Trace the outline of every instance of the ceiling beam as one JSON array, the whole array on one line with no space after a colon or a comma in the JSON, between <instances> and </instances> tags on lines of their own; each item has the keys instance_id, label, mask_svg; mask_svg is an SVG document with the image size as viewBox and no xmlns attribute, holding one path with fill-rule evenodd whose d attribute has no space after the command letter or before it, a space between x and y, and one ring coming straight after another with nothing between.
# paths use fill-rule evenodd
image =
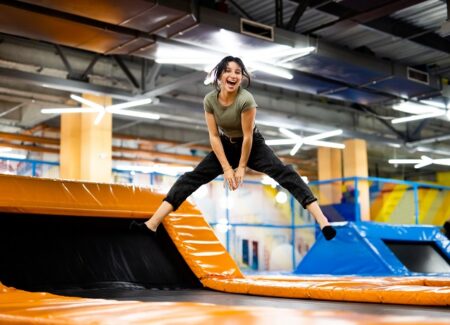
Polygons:
<instances>
[{"instance_id":1,"label":"ceiling beam","mask_svg":"<svg viewBox=\"0 0 450 325\"><path fill-rule=\"evenodd\" d=\"M163 85L158 86L154 89L150 90L139 96L140 97L156 97L167 93L171 91L180 89L180 87L184 85L202 80L206 77L206 73L203 71L194 71L196 72L189 73L178 78Z\"/></svg>"},{"instance_id":2,"label":"ceiling beam","mask_svg":"<svg viewBox=\"0 0 450 325\"><path fill-rule=\"evenodd\" d=\"M0 147L4 147L9 148L34 152L44 153L59 154L59 148L54 148L44 147L32 145L28 145L18 144L7 142L0 142Z\"/></svg>"},{"instance_id":3,"label":"ceiling beam","mask_svg":"<svg viewBox=\"0 0 450 325\"><path fill-rule=\"evenodd\" d=\"M407 145L410 146L417 146L429 144L433 144L433 143L445 141L450 139L450 134L442 134L437 136L425 138L420 140L407 142Z\"/></svg>"},{"instance_id":4,"label":"ceiling beam","mask_svg":"<svg viewBox=\"0 0 450 325\"><path fill-rule=\"evenodd\" d=\"M17 104L10 108L2 112L0 112L0 118L9 114L27 105L29 103L25 102L24 102Z\"/></svg>"},{"instance_id":5,"label":"ceiling beam","mask_svg":"<svg viewBox=\"0 0 450 325\"><path fill-rule=\"evenodd\" d=\"M115 32L126 35L148 39L154 39L149 33L143 32L133 29L118 25L100 21L86 17L81 16L45 7L22 1L8 0L0 0L0 4L31 12L56 18L74 22L90 26L96 28L100 30L105 30Z\"/></svg>"},{"instance_id":6,"label":"ceiling beam","mask_svg":"<svg viewBox=\"0 0 450 325\"><path fill-rule=\"evenodd\" d=\"M20 81L26 83L49 88L62 90L70 92L83 93L105 94L117 99L124 100L131 100L135 99L132 93L122 90L122 89L99 85L94 84L82 81L72 80L28 72L6 68L0 67L0 78L7 78Z\"/></svg>"},{"instance_id":7,"label":"ceiling beam","mask_svg":"<svg viewBox=\"0 0 450 325\"><path fill-rule=\"evenodd\" d=\"M300 0L298 4L295 11L292 15L288 23L286 24L285 29L292 31L295 31L295 28L298 22L304 13L310 1L308 0Z\"/></svg>"},{"instance_id":8,"label":"ceiling beam","mask_svg":"<svg viewBox=\"0 0 450 325\"><path fill-rule=\"evenodd\" d=\"M60 140L56 138L42 137L23 134L19 134L3 132L0 132L0 139L13 140L24 142L38 143L41 144L58 145L60 144Z\"/></svg>"},{"instance_id":9,"label":"ceiling beam","mask_svg":"<svg viewBox=\"0 0 450 325\"><path fill-rule=\"evenodd\" d=\"M135 76L133 75L128 67L119 55L113 55L113 58L116 62L132 86L137 90L141 88L141 87Z\"/></svg>"},{"instance_id":10,"label":"ceiling beam","mask_svg":"<svg viewBox=\"0 0 450 325\"><path fill-rule=\"evenodd\" d=\"M283 19L283 0L275 0L275 23L276 27L283 28L284 24Z\"/></svg>"},{"instance_id":11,"label":"ceiling beam","mask_svg":"<svg viewBox=\"0 0 450 325\"><path fill-rule=\"evenodd\" d=\"M254 20L252 16L239 5L236 1L232 0L227 0L227 2L231 4L241 15L250 20Z\"/></svg>"}]
</instances>

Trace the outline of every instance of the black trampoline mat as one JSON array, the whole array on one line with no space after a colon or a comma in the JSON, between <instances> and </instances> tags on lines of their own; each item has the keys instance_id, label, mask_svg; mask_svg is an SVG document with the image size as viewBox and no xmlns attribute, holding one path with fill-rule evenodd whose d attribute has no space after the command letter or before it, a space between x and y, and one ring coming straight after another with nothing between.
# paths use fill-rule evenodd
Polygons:
<instances>
[{"instance_id":1,"label":"black trampoline mat","mask_svg":"<svg viewBox=\"0 0 450 325\"><path fill-rule=\"evenodd\" d=\"M191 302L230 306L254 306L293 309L308 311L339 311L378 315L429 317L450 318L450 310L446 307L420 306L367 303L351 302L325 301L315 300L269 297L226 293L205 289L162 290L148 289L140 289L136 290L120 289L114 289L72 290L66 290L52 291L52 293L69 296L74 296L88 298L98 298L111 299L125 301L160 302Z\"/></svg>"}]
</instances>

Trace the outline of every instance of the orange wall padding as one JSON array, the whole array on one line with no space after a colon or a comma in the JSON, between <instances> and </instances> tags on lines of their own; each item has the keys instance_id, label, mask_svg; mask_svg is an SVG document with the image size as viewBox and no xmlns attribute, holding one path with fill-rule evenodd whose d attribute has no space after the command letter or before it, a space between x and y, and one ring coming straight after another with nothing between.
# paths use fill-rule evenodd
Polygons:
<instances>
[{"instance_id":1,"label":"orange wall padding","mask_svg":"<svg viewBox=\"0 0 450 325\"><path fill-rule=\"evenodd\" d=\"M402 319L400 316L367 314L350 312L323 310L302 310L266 307L250 307L224 306L202 303L195 303L116 301L112 300L63 297L45 293L31 293L3 286L0 282L0 324L44 324L48 325L71 324L206 324L224 325L229 324L243 325L278 324L282 322L286 324L334 324L338 322L353 325L396 324L394 325L413 324L442 325L448 323L448 319L438 318L430 319L425 316L408 316Z\"/></svg>"}]
</instances>

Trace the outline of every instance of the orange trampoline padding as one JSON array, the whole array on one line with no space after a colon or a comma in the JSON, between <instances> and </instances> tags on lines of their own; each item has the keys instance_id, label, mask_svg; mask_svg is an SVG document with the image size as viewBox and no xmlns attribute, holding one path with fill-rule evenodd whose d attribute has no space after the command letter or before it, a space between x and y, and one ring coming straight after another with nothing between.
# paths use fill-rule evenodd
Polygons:
<instances>
[{"instance_id":1,"label":"orange trampoline padding","mask_svg":"<svg viewBox=\"0 0 450 325\"><path fill-rule=\"evenodd\" d=\"M163 223L166 230L180 253L193 272L200 280L209 277L234 278L244 278L239 268L217 237L214 231L211 227L201 215L186 215L176 216L170 215L164 219Z\"/></svg>"},{"instance_id":2,"label":"orange trampoline padding","mask_svg":"<svg viewBox=\"0 0 450 325\"><path fill-rule=\"evenodd\" d=\"M428 278L360 277L297 277L293 279L289 277L260 277L248 277L241 279L208 278L202 280L203 285L212 289L232 293L259 295L265 296L310 299L380 303L415 305L424 305L445 306L450 305L450 279L444 280L440 283L434 281L428 282Z\"/></svg>"},{"instance_id":3,"label":"orange trampoline padding","mask_svg":"<svg viewBox=\"0 0 450 325\"><path fill-rule=\"evenodd\" d=\"M424 316L415 316L401 317L389 315L378 315L348 312L321 310L301 310L265 307L250 307L224 306L200 303L116 301L112 300L63 297L47 293L31 293L3 286L0 282L0 324L67 324L201 324L212 324L219 325L232 324L241 325L277 324L281 322L288 324L334 324L338 322L347 325L402 324L416 324L439 325L448 324L448 319L436 318L431 319Z\"/></svg>"},{"instance_id":4,"label":"orange trampoline padding","mask_svg":"<svg viewBox=\"0 0 450 325\"><path fill-rule=\"evenodd\" d=\"M164 196L154 192L149 188L130 185L108 184L63 180L58 180L8 175L0 175L0 212L40 214L80 216L135 218L150 218L163 200ZM188 202L184 202L176 212L170 214L164 221L164 226L190 268L199 279L210 276L235 277L242 277L239 268L215 235L214 231L201 215L200 211Z\"/></svg>"},{"instance_id":5,"label":"orange trampoline padding","mask_svg":"<svg viewBox=\"0 0 450 325\"><path fill-rule=\"evenodd\" d=\"M160 204L165 195L156 193L149 188L131 185L112 184L49 179L9 175L0 175L0 212L60 215L76 216L149 218ZM184 202L177 211L177 214L195 214L200 215L200 211L191 204Z\"/></svg>"}]
</instances>

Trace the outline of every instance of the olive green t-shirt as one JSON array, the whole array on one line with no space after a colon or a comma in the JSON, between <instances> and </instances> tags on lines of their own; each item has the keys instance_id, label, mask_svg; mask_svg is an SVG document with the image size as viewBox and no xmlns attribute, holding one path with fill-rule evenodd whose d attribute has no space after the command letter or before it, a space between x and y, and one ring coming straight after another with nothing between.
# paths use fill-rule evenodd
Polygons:
<instances>
[{"instance_id":1,"label":"olive green t-shirt","mask_svg":"<svg viewBox=\"0 0 450 325\"><path fill-rule=\"evenodd\" d=\"M234 102L228 106L223 106L218 99L218 91L214 90L207 94L204 99L204 108L206 112L214 114L215 119L219 129L226 135L230 137L242 137L243 135L241 120L241 113L251 108L256 108L257 105L251 93L244 89L239 88L237 96Z\"/></svg>"}]
</instances>

